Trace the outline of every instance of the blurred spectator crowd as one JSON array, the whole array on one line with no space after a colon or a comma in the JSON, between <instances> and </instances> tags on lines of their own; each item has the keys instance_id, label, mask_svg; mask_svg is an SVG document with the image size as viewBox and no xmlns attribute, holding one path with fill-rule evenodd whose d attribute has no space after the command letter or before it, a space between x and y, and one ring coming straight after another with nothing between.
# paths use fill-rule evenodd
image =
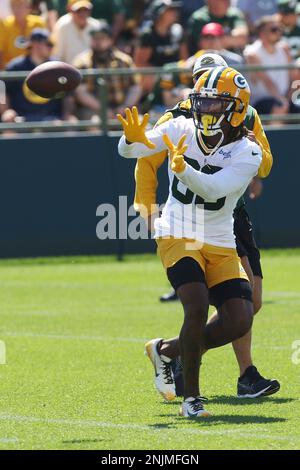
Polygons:
<instances>
[{"instance_id":1,"label":"blurred spectator crowd","mask_svg":"<svg viewBox=\"0 0 300 470\"><path fill-rule=\"evenodd\" d=\"M205 51L217 51L233 68L242 64L267 65L287 65L294 62L300 65L300 1L293 0L75 0L0 0L0 69L8 71L29 71L47 60L61 60L83 69L164 67L162 76L136 74L132 75L114 75L107 79L108 116L112 118L128 106L138 105L140 109L157 114L173 106L181 99L186 98L192 85L191 70L197 58ZM7 81L5 99L1 98L0 111L2 122L65 120L74 121L80 119L98 122L101 109L97 79L89 77L71 94L62 99L52 100L40 99L31 93L21 80ZM300 79L300 72L296 69L273 71L269 70L249 73L247 77L252 90L252 105L262 114L276 114L299 113L300 109L294 84ZM173 72L175 66L188 71L177 74Z\"/></svg>"}]
</instances>

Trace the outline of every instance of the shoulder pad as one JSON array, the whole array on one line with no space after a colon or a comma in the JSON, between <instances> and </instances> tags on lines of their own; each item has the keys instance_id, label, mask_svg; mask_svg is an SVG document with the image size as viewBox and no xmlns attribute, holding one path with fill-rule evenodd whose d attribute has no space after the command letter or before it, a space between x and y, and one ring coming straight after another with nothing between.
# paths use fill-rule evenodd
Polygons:
<instances>
[{"instance_id":1,"label":"shoulder pad","mask_svg":"<svg viewBox=\"0 0 300 470\"><path fill-rule=\"evenodd\" d=\"M175 107L169 110L167 110L167 112L171 112L173 116L173 118L176 118L180 116L185 116L183 117L190 118L191 116L191 109L190 111L191 105L189 98L188 100L178 102L175 106Z\"/></svg>"},{"instance_id":2,"label":"shoulder pad","mask_svg":"<svg viewBox=\"0 0 300 470\"><path fill-rule=\"evenodd\" d=\"M156 123L154 127L155 128L164 123L168 121L174 117L171 111L167 111Z\"/></svg>"}]
</instances>

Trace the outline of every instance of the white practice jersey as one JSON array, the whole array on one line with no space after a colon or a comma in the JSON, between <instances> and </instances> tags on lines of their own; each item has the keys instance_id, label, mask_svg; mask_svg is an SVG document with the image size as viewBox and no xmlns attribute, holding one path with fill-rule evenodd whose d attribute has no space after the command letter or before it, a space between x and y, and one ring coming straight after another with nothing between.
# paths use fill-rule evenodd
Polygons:
<instances>
[{"instance_id":1,"label":"white practice jersey","mask_svg":"<svg viewBox=\"0 0 300 470\"><path fill-rule=\"evenodd\" d=\"M146 133L147 137L156 145L155 150L151 150L144 145L139 143L127 144L124 136L120 139L118 148L121 156L128 158L150 157L155 153L165 150L166 146L162 138L164 134L168 135L172 142L176 145L182 135L186 134L186 143L188 147L184 155L187 164L185 170L181 173L174 174L169 167L169 196L160 218L155 220L155 238L171 236L178 238L188 238L212 245L232 248L236 247L235 239L233 231L233 212L239 199L244 193L252 179L256 175L262 159L262 152L258 145L246 138L226 145L218 149L213 155L207 156L201 150L193 120L182 116L166 122Z\"/></svg>"}]
</instances>

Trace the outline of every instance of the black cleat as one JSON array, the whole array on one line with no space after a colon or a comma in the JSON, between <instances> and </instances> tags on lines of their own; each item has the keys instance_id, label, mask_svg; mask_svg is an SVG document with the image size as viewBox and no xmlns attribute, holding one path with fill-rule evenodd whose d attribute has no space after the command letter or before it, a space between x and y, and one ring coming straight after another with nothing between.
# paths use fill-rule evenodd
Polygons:
<instances>
[{"instance_id":1,"label":"black cleat","mask_svg":"<svg viewBox=\"0 0 300 470\"><path fill-rule=\"evenodd\" d=\"M184 386L182 368L182 363L181 358L180 356L171 361L171 366L174 378L175 386L176 396L179 397L184 395Z\"/></svg>"},{"instance_id":2,"label":"black cleat","mask_svg":"<svg viewBox=\"0 0 300 470\"><path fill-rule=\"evenodd\" d=\"M162 302L164 302L177 301L178 299L177 295L175 291L176 290L172 290L172 291L168 293L161 296L159 300Z\"/></svg>"},{"instance_id":3,"label":"black cleat","mask_svg":"<svg viewBox=\"0 0 300 470\"><path fill-rule=\"evenodd\" d=\"M258 397L271 395L279 391L280 388L280 384L277 380L273 379L272 380L262 377L255 366L249 366L246 370L244 374L238 379L237 388L237 397L240 398L258 398Z\"/></svg>"}]
</instances>

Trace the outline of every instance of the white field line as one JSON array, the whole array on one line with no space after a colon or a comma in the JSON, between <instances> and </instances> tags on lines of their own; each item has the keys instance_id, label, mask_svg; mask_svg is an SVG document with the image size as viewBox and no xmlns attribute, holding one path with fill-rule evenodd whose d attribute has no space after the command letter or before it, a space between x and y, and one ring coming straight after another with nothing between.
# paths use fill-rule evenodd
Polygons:
<instances>
[{"instance_id":1,"label":"white field line","mask_svg":"<svg viewBox=\"0 0 300 470\"><path fill-rule=\"evenodd\" d=\"M146 342L147 338L122 337L104 336L83 335L61 334L25 332L11 332L13 331L5 332L1 331L0 334L0 338L4 337L29 338L41 338L59 340L91 341L108 342L113 342L138 343L142 344ZM259 349L282 350L286 350L290 351L292 347L286 346L276 346L260 344L254 344L252 349Z\"/></svg>"},{"instance_id":2,"label":"white field line","mask_svg":"<svg viewBox=\"0 0 300 470\"><path fill-rule=\"evenodd\" d=\"M8 438L4 437L6 438L0 438L0 444L3 443L3 444L12 443L18 443L19 441L19 439L15 438Z\"/></svg>"},{"instance_id":3,"label":"white field line","mask_svg":"<svg viewBox=\"0 0 300 470\"><path fill-rule=\"evenodd\" d=\"M269 296L280 297L300 297L300 292L298 291L265 291L265 294L268 294Z\"/></svg>"},{"instance_id":4,"label":"white field line","mask_svg":"<svg viewBox=\"0 0 300 470\"><path fill-rule=\"evenodd\" d=\"M300 440L297 436L287 436L275 435L267 433L247 432L242 432L239 427L228 430L205 430L189 428L184 427L171 429L169 428L156 428L152 425L144 425L132 423L125 424L108 422L100 422L93 420L77 420L71 419L43 418L32 416L12 415L10 414L0 413L0 421L12 421L18 423L26 423L31 424L33 423L51 425L74 426L96 428L107 428L125 430L129 430L146 432L161 433L164 437L166 433L194 435L205 436L203 435L214 436L223 436L230 435L230 438L240 439L242 437L261 440L284 441L296 441ZM201 426L201 422L199 422L199 426ZM261 431L265 431L262 428Z\"/></svg>"}]
</instances>

